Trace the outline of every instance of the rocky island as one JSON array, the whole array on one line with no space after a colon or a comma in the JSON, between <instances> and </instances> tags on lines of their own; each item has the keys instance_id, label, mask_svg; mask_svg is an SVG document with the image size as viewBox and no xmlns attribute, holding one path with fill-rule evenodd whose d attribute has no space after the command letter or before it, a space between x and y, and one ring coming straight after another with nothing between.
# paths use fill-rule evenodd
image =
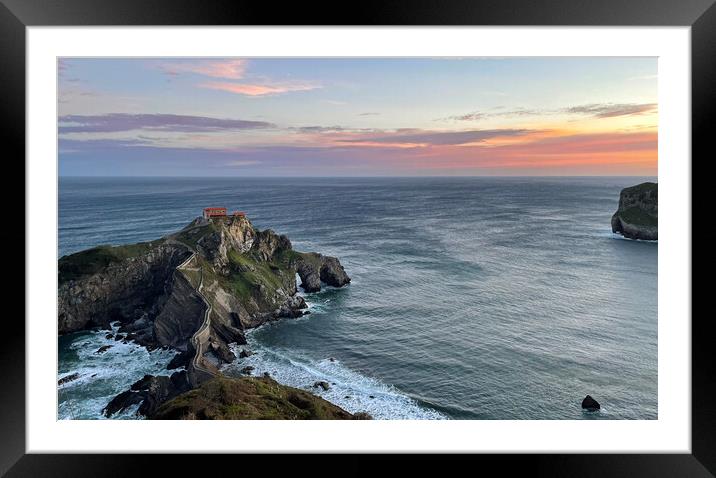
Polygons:
<instances>
[{"instance_id":1,"label":"rocky island","mask_svg":"<svg viewBox=\"0 0 716 478\"><path fill-rule=\"evenodd\" d=\"M635 186L625 188L621 191L618 209L611 218L612 231L630 239L653 240L658 240L658 183L646 182Z\"/></svg>"},{"instance_id":2,"label":"rocky island","mask_svg":"<svg viewBox=\"0 0 716 478\"><path fill-rule=\"evenodd\" d=\"M58 265L58 329L61 334L96 328L111 329L110 324L120 324L115 340L131 341L151 349L162 347L178 351L168 369L182 369L168 376L146 376L113 399L103 412L110 416L132 405L140 404L138 413L150 418L332 418L351 419L355 416L310 393L279 384L269 377L228 378L222 375L218 368L237 359L228 344L246 344L244 331L278 319L301 317L307 304L297 292L296 273L300 278L302 288L308 292L319 291L323 284L342 288L351 281L337 258L295 251L286 236L255 228L243 213L208 215L197 218L180 231L154 241L122 246L100 246L60 258ZM354 418L366 418L361 413Z\"/></svg>"}]
</instances>

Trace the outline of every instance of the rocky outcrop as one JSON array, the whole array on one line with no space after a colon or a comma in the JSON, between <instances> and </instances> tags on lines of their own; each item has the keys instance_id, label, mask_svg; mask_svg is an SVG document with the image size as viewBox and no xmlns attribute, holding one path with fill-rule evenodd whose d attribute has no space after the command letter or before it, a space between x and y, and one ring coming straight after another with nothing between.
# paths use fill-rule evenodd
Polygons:
<instances>
[{"instance_id":1,"label":"rocky outcrop","mask_svg":"<svg viewBox=\"0 0 716 478\"><path fill-rule=\"evenodd\" d=\"M133 341L149 348L169 347L180 352L169 365L169 369L187 367L190 378L196 369L211 369L215 375L220 364L233 361L235 357L228 345L232 343L245 344L244 330L276 319L301 317L306 307L305 299L297 295L296 274L312 285L305 290L320 290L321 282L338 288L351 282L337 258L294 251L289 239L270 230L258 231L245 216L232 216L207 220L199 217L179 232L151 242L118 247L104 246L63 257L59 262L59 331L65 333L95 327L108 327L117 320L121 325L114 338L125 343ZM111 415L140 402L143 412L148 413L183 388L166 377L156 377L117 396L107 407L107 414ZM196 386L198 381L191 379L187 382Z\"/></svg>"},{"instance_id":2,"label":"rocky outcrop","mask_svg":"<svg viewBox=\"0 0 716 478\"><path fill-rule=\"evenodd\" d=\"M79 373L75 372L70 374L63 377L58 380L58 385L63 385L72 381L76 380L80 377Z\"/></svg>"},{"instance_id":3,"label":"rocky outcrop","mask_svg":"<svg viewBox=\"0 0 716 478\"><path fill-rule=\"evenodd\" d=\"M300 255L297 261L297 271L301 279L301 287L307 292L316 292L321 290L321 283L336 287L341 287L350 283L350 279L337 258L316 253L305 253Z\"/></svg>"},{"instance_id":4,"label":"rocky outcrop","mask_svg":"<svg viewBox=\"0 0 716 478\"><path fill-rule=\"evenodd\" d=\"M252 248L258 233L245 216L237 216L224 219L215 219L210 222L200 218L194 221L198 225L207 224L208 230L197 242L197 247L207 259L211 261L216 271L223 275L228 275L229 255L232 250L241 253L247 252Z\"/></svg>"},{"instance_id":5,"label":"rocky outcrop","mask_svg":"<svg viewBox=\"0 0 716 478\"><path fill-rule=\"evenodd\" d=\"M133 405L140 404L137 413L144 416L153 414L159 407L163 403L191 389L185 370L180 372L176 372L170 376L158 376L146 375L141 379L133 384L130 389L117 395L103 410L103 414L108 417L121 412Z\"/></svg>"},{"instance_id":6,"label":"rocky outcrop","mask_svg":"<svg viewBox=\"0 0 716 478\"><path fill-rule=\"evenodd\" d=\"M181 351L186 351L190 344L191 337L202 324L205 308L205 304L185 275L176 270L173 279L167 286L168 297L162 309L155 319L149 333L153 333L156 341L162 345L167 345Z\"/></svg>"},{"instance_id":7,"label":"rocky outcrop","mask_svg":"<svg viewBox=\"0 0 716 478\"><path fill-rule=\"evenodd\" d=\"M151 321L160 311L166 298L165 291L170 284L175 268L191 253L185 248L161 243L155 247L123 246L117 247L103 246L63 257L59 260L58 321L59 334L63 334L97 326L107 328L111 322L118 321L124 324L130 324L143 318Z\"/></svg>"},{"instance_id":8,"label":"rocky outcrop","mask_svg":"<svg viewBox=\"0 0 716 478\"><path fill-rule=\"evenodd\" d=\"M612 231L630 239L653 240L658 240L658 183L647 182L621 190L618 209L612 217L611 221Z\"/></svg>"},{"instance_id":9,"label":"rocky outcrop","mask_svg":"<svg viewBox=\"0 0 716 478\"><path fill-rule=\"evenodd\" d=\"M582 404L582 408L588 411L596 411L600 409L600 404L594 399L589 395L588 395L583 399Z\"/></svg>"}]
</instances>

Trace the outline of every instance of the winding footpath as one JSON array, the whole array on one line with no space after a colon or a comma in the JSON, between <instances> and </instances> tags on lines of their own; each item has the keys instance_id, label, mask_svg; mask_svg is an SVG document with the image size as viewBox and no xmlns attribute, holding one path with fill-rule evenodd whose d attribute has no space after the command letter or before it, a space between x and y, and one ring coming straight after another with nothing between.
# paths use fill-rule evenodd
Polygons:
<instances>
[{"instance_id":1,"label":"winding footpath","mask_svg":"<svg viewBox=\"0 0 716 478\"><path fill-rule=\"evenodd\" d=\"M204 366L203 358L210 336L210 317L212 309L211 305L202 292L203 286L203 270L200 266L198 269L190 269L186 266L197 257L197 252L192 250L192 255L176 268L178 270L200 270L200 280L196 292L203 301L206 307L202 324L198 330L192 335L191 340L195 353L188 369L189 378L193 385L197 386L203 382L217 375L217 372Z\"/></svg>"}]
</instances>

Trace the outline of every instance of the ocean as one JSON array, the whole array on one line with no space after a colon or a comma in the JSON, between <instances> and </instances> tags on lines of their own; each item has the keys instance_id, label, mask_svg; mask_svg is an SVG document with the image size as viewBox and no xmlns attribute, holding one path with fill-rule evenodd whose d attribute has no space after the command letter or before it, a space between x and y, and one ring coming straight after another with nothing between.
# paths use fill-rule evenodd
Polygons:
<instances>
[{"instance_id":1,"label":"ocean","mask_svg":"<svg viewBox=\"0 0 716 478\"><path fill-rule=\"evenodd\" d=\"M124 244L155 239L184 227L208 205L244 211L256 226L288 235L295 249L337 256L352 279L350 286L304 295L312 313L299 319L277 322L249 332L247 341L256 354L224 368L226 374L237 375L240 368L253 364L257 374L267 371L280 382L314 392L352 412L365 411L379 419L657 419L657 243L626 240L611 233L610 222L622 188L657 178L611 177L543 178L59 178L59 257L101 244ZM105 338L106 332L87 331L59 338L59 378L77 371L81 378L58 387L59 419L99 419L105 403L147 373L162 374L174 352L146 349ZM581 400L589 393L603 405L598 413L582 412ZM318 379L331 383L329 391L311 388ZM104 354L93 354L99 346L116 345ZM133 408L117 418L133 418Z\"/></svg>"}]
</instances>

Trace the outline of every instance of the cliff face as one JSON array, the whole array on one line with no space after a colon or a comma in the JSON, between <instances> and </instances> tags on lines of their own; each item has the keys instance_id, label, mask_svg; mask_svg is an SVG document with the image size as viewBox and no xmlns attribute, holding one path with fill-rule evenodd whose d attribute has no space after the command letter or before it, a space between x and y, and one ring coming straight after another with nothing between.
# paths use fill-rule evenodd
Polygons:
<instances>
[{"instance_id":1,"label":"cliff face","mask_svg":"<svg viewBox=\"0 0 716 478\"><path fill-rule=\"evenodd\" d=\"M61 258L58 265L59 273L58 306L58 327L60 335L94 326L108 327L110 322L119 321L125 324L151 322L162 309L166 300L166 291L172 285L174 269L191 253L185 248L160 242L118 247L102 246Z\"/></svg>"},{"instance_id":2,"label":"cliff face","mask_svg":"<svg viewBox=\"0 0 716 478\"><path fill-rule=\"evenodd\" d=\"M258 231L245 216L208 219L198 218L177 233L153 242L117 247L103 246L67 256L59 259L58 326L61 334L94 327L108 327L110 322L121 321L120 332L126 333L128 339L150 347L167 346L183 352L186 360L194 352L191 338L202 325L209 304L207 361L213 364L232 361L234 357L228 346L232 342L245 343L243 331L268 321L301 316L306 305L302 298L296 295L296 274L298 270L303 282L310 281L309 291L319 290L322 282L335 286L346 285L350 280L337 259L313 253L307 254L293 250L289 239L270 230Z\"/></svg>"},{"instance_id":3,"label":"cliff face","mask_svg":"<svg viewBox=\"0 0 716 478\"><path fill-rule=\"evenodd\" d=\"M611 223L613 232L622 234L623 236L631 239L658 240L658 184L647 182L621 190L618 209L612 217Z\"/></svg>"}]
</instances>

